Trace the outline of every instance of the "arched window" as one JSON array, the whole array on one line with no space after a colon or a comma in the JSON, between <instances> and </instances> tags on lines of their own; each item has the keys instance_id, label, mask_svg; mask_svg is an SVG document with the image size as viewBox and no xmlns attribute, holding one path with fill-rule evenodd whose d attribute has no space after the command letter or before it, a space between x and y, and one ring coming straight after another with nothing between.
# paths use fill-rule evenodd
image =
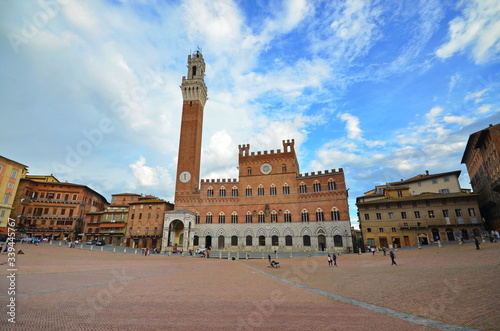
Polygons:
<instances>
[{"instance_id":1,"label":"arched window","mask_svg":"<svg viewBox=\"0 0 500 331\"><path fill-rule=\"evenodd\" d=\"M212 187L209 187L207 190L207 197L213 197L214 193L214 191Z\"/></svg>"},{"instance_id":2,"label":"arched window","mask_svg":"<svg viewBox=\"0 0 500 331\"><path fill-rule=\"evenodd\" d=\"M301 183L299 187L300 191L300 193L307 193L307 187L305 183Z\"/></svg>"},{"instance_id":3,"label":"arched window","mask_svg":"<svg viewBox=\"0 0 500 331\"><path fill-rule=\"evenodd\" d=\"M265 215L263 211L260 211L258 215L258 223L265 223Z\"/></svg>"},{"instance_id":4,"label":"arched window","mask_svg":"<svg viewBox=\"0 0 500 331\"><path fill-rule=\"evenodd\" d=\"M260 237L259 235L259 246L265 246L265 236L261 235Z\"/></svg>"},{"instance_id":5,"label":"arched window","mask_svg":"<svg viewBox=\"0 0 500 331\"><path fill-rule=\"evenodd\" d=\"M334 207L331 211L332 222L333 221L339 221L340 219L340 213L336 207Z\"/></svg>"},{"instance_id":6,"label":"arched window","mask_svg":"<svg viewBox=\"0 0 500 331\"><path fill-rule=\"evenodd\" d=\"M270 195L274 196L277 195L276 187L275 184L272 184L270 188Z\"/></svg>"},{"instance_id":7,"label":"arched window","mask_svg":"<svg viewBox=\"0 0 500 331\"><path fill-rule=\"evenodd\" d=\"M285 235L285 245L288 246L292 246L293 244L292 236L291 235L287 235L286 237Z\"/></svg>"},{"instance_id":8,"label":"arched window","mask_svg":"<svg viewBox=\"0 0 500 331\"><path fill-rule=\"evenodd\" d=\"M252 190L251 186L247 186L246 191L246 196L252 196Z\"/></svg>"},{"instance_id":9,"label":"arched window","mask_svg":"<svg viewBox=\"0 0 500 331\"><path fill-rule=\"evenodd\" d=\"M324 214L323 212L319 207L316 212L316 221L320 222L324 221Z\"/></svg>"},{"instance_id":10,"label":"arched window","mask_svg":"<svg viewBox=\"0 0 500 331\"><path fill-rule=\"evenodd\" d=\"M197 67L195 66L193 66L192 69L192 76L196 76L196 71Z\"/></svg>"},{"instance_id":11,"label":"arched window","mask_svg":"<svg viewBox=\"0 0 500 331\"><path fill-rule=\"evenodd\" d=\"M195 235L193 238L193 244L194 246L198 246L199 244L199 236Z\"/></svg>"},{"instance_id":12,"label":"arched window","mask_svg":"<svg viewBox=\"0 0 500 331\"><path fill-rule=\"evenodd\" d=\"M308 211L304 209L301 214L301 218L302 222L309 222L309 216Z\"/></svg>"},{"instance_id":13,"label":"arched window","mask_svg":"<svg viewBox=\"0 0 500 331\"><path fill-rule=\"evenodd\" d=\"M219 217L219 224L224 224L225 222L225 214L222 212L220 212Z\"/></svg>"},{"instance_id":14,"label":"arched window","mask_svg":"<svg viewBox=\"0 0 500 331\"><path fill-rule=\"evenodd\" d=\"M320 192L321 190L321 183L320 185L319 181L315 181L313 185L313 188L314 192Z\"/></svg>"},{"instance_id":15,"label":"arched window","mask_svg":"<svg viewBox=\"0 0 500 331\"><path fill-rule=\"evenodd\" d=\"M210 211L208 214L207 212L206 219L206 224L212 224L212 214Z\"/></svg>"},{"instance_id":16,"label":"arched window","mask_svg":"<svg viewBox=\"0 0 500 331\"><path fill-rule=\"evenodd\" d=\"M199 213L196 213L195 216L195 224L200 224L200 217Z\"/></svg>"},{"instance_id":17,"label":"arched window","mask_svg":"<svg viewBox=\"0 0 500 331\"><path fill-rule=\"evenodd\" d=\"M335 235L334 238L334 247L343 247L343 243L342 236L338 235Z\"/></svg>"},{"instance_id":18,"label":"arched window","mask_svg":"<svg viewBox=\"0 0 500 331\"><path fill-rule=\"evenodd\" d=\"M279 244L279 240L277 235L275 235L271 237L272 246L278 246Z\"/></svg>"},{"instance_id":19,"label":"arched window","mask_svg":"<svg viewBox=\"0 0 500 331\"><path fill-rule=\"evenodd\" d=\"M246 246L252 246L252 242L253 240L252 236L248 235L246 237Z\"/></svg>"},{"instance_id":20,"label":"arched window","mask_svg":"<svg viewBox=\"0 0 500 331\"><path fill-rule=\"evenodd\" d=\"M260 186L259 184L258 191L258 196L264 196L264 188L262 184Z\"/></svg>"},{"instance_id":21,"label":"arched window","mask_svg":"<svg viewBox=\"0 0 500 331\"><path fill-rule=\"evenodd\" d=\"M231 223L234 224L238 223L238 214L235 212L233 212L231 216Z\"/></svg>"},{"instance_id":22,"label":"arched window","mask_svg":"<svg viewBox=\"0 0 500 331\"><path fill-rule=\"evenodd\" d=\"M235 185L232 189L232 197L238 197L238 189Z\"/></svg>"},{"instance_id":23,"label":"arched window","mask_svg":"<svg viewBox=\"0 0 500 331\"><path fill-rule=\"evenodd\" d=\"M247 168L247 175L252 175L252 171L251 168Z\"/></svg>"},{"instance_id":24,"label":"arched window","mask_svg":"<svg viewBox=\"0 0 500 331\"><path fill-rule=\"evenodd\" d=\"M331 191L336 190L336 184L334 180L333 179L329 179L328 182L328 190Z\"/></svg>"},{"instance_id":25,"label":"arched window","mask_svg":"<svg viewBox=\"0 0 500 331\"><path fill-rule=\"evenodd\" d=\"M246 214L246 223L252 223L252 214L249 210Z\"/></svg>"},{"instance_id":26,"label":"arched window","mask_svg":"<svg viewBox=\"0 0 500 331\"><path fill-rule=\"evenodd\" d=\"M290 194L290 190L289 185L285 183L283 186L283 193L284 195L288 195Z\"/></svg>"},{"instance_id":27,"label":"arched window","mask_svg":"<svg viewBox=\"0 0 500 331\"><path fill-rule=\"evenodd\" d=\"M225 187L221 187L219 190L219 193L220 197L226 197L226 191Z\"/></svg>"},{"instance_id":28,"label":"arched window","mask_svg":"<svg viewBox=\"0 0 500 331\"><path fill-rule=\"evenodd\" d=\"M284 214L283 213L284 217L284 222L286 223L290 223L292 220L291 214L289 210L286 210Z\"/></svg>"},{"instance_id":29,"label":"arched window","mask_svg":"<svg viewBox=\"0 0 500 331\"><path fill-rule=\"evenodd\" d=\"M309 235L304 235L303 238L303 246L311 246L311 240Z\"/></svg>"},{"instance_id":30,"label":"arched window","mask_svg":"<svg viewBox=\"0 0 500 331\"><path fill-rule=\"evenodd\" d=\"M238 237L235 235L234 234L231 238L231 246L237 246L238 244Z\"/></svg>"},{"instance_id":31,"label":"arched window","mask_svg":"<svg viewBox=\"0 0 500 331\"><path fill-rule=\"evenodd\" d=\"M276 223L274 222L278 222L278 216L277 212L273 210L271 213L271 222Z\"/></svg>"}]
</instances>

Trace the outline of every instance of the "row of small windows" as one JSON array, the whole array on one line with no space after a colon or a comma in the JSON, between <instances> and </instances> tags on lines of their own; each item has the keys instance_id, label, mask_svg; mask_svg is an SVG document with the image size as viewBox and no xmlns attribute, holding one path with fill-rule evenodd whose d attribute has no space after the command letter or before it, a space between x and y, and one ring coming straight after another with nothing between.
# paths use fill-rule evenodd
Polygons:
<instances>
[{"instance_id":1,"label":"row of small windows","mask_svg":"<svg viewBox=\"0 0 500 331\"><path fill-rule=\"evenodd\" d=\"M422 202L427 207L431 205L431 201L429 200L425 200L421 201L401 202L396 203L397 208L403 208L404 206L408 206L411 204L412 207L417 207L422 206ZM441 204L444 205L448 205L449 202L453 202L455 204L462 203L464 199L458 199L454 198L456 199L441 199ZM385 204L386 209L390 209L394 207L394 204L386 203L388 204ZM377 204L373 207L378 210L382 206L379 204ZM365 210L369 210L370 206L367 205L363 207ZM469 198L465 199L466 203L470 202Z\"/></svg>"},{"instance_id":2,"label":"row of small windows","mask_svg":"<svg viewBox=\"0 0 500 331\"><path fill-rule=\"evenodd\" d=\"M476 212L474 208L468 208L468 214L471 218L472 217L476 216ZM462 217L463 215L462 209L456 209L454 210L456 218L457 217ZM428 218L435 218L436 216L434 210L428 210L427 213ZM422 216L420 211L414 211L413 214L414 218L418 219L423 217ZM401 212L400 215L401 215L401 219L406 219L409 217L408 212ZM450 217L449 214L449 210L445 209L447 210L442 210L442 213L443 217ZM382 220L382 214L380 213L375 213L375 216L377 220ZM389 212L388 214L388 218L390 219L394 219L395 217L393 212ZM365 220L370 220L371 215L367 213L363 215Z\"/></svg>"},{"instance_id":3,"label":"row of small windows","mask_svg":"<svg viewBox=\"0 0 500 331\"><path fill-rule=\"evenodd\" d=\"M318 182L313 183L313 192L322 192L322 185ZM281 190L283 195L290 195L290 188L288 184L284 184ZM336 190L336 183L331 179L327 184L328 191ZM265 196L265 188L261 184L257 189L257 196ZM277 195L277 187L273 184L269 189L269 195L273 196ZM253 190L251 186L247 186L245 189L245 196L253 196ZM231 190L231 197L239 197L239 192L237 187L233 187ZM302 183L299 187L299 193L303 194L308 192L306 185ZM226 197L226 188L223 187L219 189L219 197ZM214 189L211 187L207 189L207 197L214 197Z\"/></svg>"},{"instance_id":4,"label":"row of small windows","mask_svg":"<svg viewBox=\"0 0 500 331\"><path fill-rule=\"evenodd\" d=\"M334 247L343 247L343 240L341 235L335 235L333 239L334 239ZM303 246L311 246L311 238L308 234L301 237ZM285 237L285 246L293 246L293 238L290 234ZM266 236L260 236L257 238L259 246L266 246ZM245 242L246 246L252 246L254 238L249 235L245 237ZM276 235L271 237L271 246L279 246L279 239ZM231 236L231 246L238 246L238 236ZM199 243L199 236L195 235L193 239L193 245L198 247Z\"/></svg>"},{"instance_id":5,"label":"row of small windows","mask_svg":"<svg viewBox=\"0 0 500 331\"><path fill-rule=\"evenodd\" d=\"M245 223L254 223L255 218L258 223L266 223L266 215L262 210L257 214L248 211L245 216ZM330 213L330 221L340 221L340 213L335 207ZM270 222L273 223L280 222L280 216L277 212L273 210L269 215ZM318 209L315 214L315 221L321 222L326 220L324 213L321 209ZM300 220L303 222L310 222L310 215L307 210L303 210L300 215ZM283 222L288 223L292 222L292 214L288 210L283 213ZM218 224L226 224L226 216L222 211L218 216ZM237 213L233 212L230 217L230 222L234 224L239 222L239 217ZM213 224L213 215L210 211L205 217L206 224ZM195 217L195 223L200 225L201 221L201 216L197 213Z\"/></svg>"}]
</instances>

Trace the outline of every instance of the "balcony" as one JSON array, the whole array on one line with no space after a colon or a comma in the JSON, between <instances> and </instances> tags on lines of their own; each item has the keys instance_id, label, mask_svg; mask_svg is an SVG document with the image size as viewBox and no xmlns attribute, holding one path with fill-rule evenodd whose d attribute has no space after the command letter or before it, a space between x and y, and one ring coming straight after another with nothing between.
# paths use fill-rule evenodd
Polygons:
<instances>
[{"instance_id":1,"label":"balcony","mask_svg":"<svg viewBox=\"0 0 500 331\"><path fill-rule=\"evenodd\" d=\"M31 202L53 203L68 204L79 204L86 205L86 202L82 200L57 199L49 198L43 198L33 197L23 196L24 201Z\"/></svg>"},{"instance_id":2,"label":"balcony","mask_svg":"<svg viewBox=\"0 0 500 331\"><path fill-rule=\"evenodd\" d=\"M67 215L58 215L38 214L20 214L19 217L21 219L33 219L31 218L39 219L43 219L64 220L83 220L83 217L78 216L74 215L71 216Z\"/></svg>"},{"instance_id":3,"label":"balcony","mask_svg":"<svg viewBox=\"0 0 500 331\"><path fill-rule=\"evenodd\" d=\"M124 235L125 235L125 229L108 229L110 230L99 229L101 230L97 233L96 234L106 235L107 234Z\"/></svg>"}]
</instances>

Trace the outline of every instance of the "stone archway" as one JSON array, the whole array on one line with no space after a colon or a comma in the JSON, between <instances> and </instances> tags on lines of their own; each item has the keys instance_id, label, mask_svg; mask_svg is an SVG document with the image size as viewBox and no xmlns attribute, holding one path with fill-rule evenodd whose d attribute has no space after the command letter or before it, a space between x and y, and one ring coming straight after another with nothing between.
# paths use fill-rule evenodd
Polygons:
<instances>
[{"instance_id":1,"label":"stone archway","mask_svg":"<svg viewBox=\"0 0 500 331\"><path fill-rule=\"evenodd\" d=\"M184 244L184 224L182 221L178 220L174 220L170 225L169 234L169 246L171 246L175 249L179 248L178 247L182 249Z\"/></svg>"}]
</instances>

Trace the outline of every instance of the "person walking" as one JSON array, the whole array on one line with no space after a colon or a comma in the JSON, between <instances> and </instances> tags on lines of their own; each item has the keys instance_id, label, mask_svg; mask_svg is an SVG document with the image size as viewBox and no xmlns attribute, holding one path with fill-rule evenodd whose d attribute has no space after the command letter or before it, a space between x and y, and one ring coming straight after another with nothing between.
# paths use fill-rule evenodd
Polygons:
<instances>
[{"instance_id":1,"label":"person walking","mask_svg":"<svg viewBox=\"0 0 500 331\"><path fill-rule=\"evenodd\" d=\"M330 254L328 254L328 265L331 266L332 266L332 259Z\"/></svg>"},{"instance_id":2,"label":"person walking","mask_svg":"<svg viewBox=\"0 0 500 331\"><path fill-rule=\"evenodd\" d=\"M476 247L477 250L481 249L480 248L479 244L480 246L480 244L476 236L474 236L474 240Z\"/></svg>"},{"instance_id":3,"label":"person walking","mask_svg":"<svg viewBox=\"0 0 500 331\"><path fill-rule=\"evenodd\" d=\"M271 256L269 253L268 256L269 263L271 263Z\"/></svg>"},{"instance_id":4,"label":"person walking","mask_svg":"<svg viewBox=\"0 0 500 331\"><path fill-rule=\"evenodd\" d=\"M337 261L336 263L337 259L337 255L334 253L332 254L333 262L334 266L337 266Z\"/></svg>"},{"instance_id":5,"label":"person walking","mask_svg":"<svg viewBox=\"0 0 500 331\"><path fill-rule=\"evenodd\" d=\"M390 254L391 262L391 266L394 265L398 266L397 265L397 263L395 261L395 254L393 250L391 250L389 256Z\"/></svg>"}]
</instances>

